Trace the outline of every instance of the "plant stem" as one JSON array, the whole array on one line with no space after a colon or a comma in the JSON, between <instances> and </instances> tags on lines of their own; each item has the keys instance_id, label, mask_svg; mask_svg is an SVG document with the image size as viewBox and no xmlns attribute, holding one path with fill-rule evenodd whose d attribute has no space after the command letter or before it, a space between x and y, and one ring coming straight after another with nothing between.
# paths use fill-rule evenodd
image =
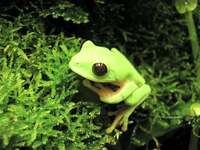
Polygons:
<instances>
[{"instance_id":1,"label":"plant stem","mask_svg":"<svg viewBox=\"0 0 200 150\"><path fill-rule=\"evenodd\" d=\"M195 65L196 76L196 80L195 85L197 89L199 89L200 81L200 56L199 58L200 51L199 47L198 38L195 25L194 23L192 11L189 11L186 13L185 14L187 25L188 31L192 49L192 53ZM198 137L195 136L192 130L191 133L189 146L189 150L198 150Z\"/></svg>"},{"instance_id":2,"label":"plant stem","mask_svg":"<svg viewBox=\"0 0 200 150\"><path fill-rule=\"evenodd\" d=\"M189 35L190 40L192 49L192 54L195 61L197 60L199 53L199 47L197 34L196 29L193 18L192 12L190 11L186 13L185 12L186 21L188 29Z\"/></svg>"},{"instance_id":3,"label":"plant stem","mask_svg":"<svg viewBox=\"0 0 200 150\"><path fill-rule=\"evenodd\" d=\"M196 29L193 18L192 11L188 11L190 12L185 13L185 15L188 31L192 49L192 55L194 60L196 73L196 85L198 86L196 86L199 90L200 80L200 56L199 58L200 51L199 47L198 38L197 34Z\"/></svg>"}]
</instances>

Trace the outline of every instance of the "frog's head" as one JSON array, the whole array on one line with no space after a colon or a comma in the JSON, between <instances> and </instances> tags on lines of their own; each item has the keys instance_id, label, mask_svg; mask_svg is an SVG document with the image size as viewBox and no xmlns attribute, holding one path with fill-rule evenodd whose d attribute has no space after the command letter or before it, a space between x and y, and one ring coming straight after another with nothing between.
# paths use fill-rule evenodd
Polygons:
<instances>
[{"instance_id":1,"label":"frog's head","mask_svg":"<svg viewBox=\"0 0 200 150\"><path fill-rule=\"evenodd\" d=\"M116 90L117 86L120 89L127 79L129 78L130 72L132 70L132 66L129 62L118 50L114 49L109 50L108 48L98 46L94 45L91 41L86 41L82 46L81 51L74 56L72 58L69 64L69 67L76 73L88 80L91 81L91 86L100 85L97 87L101 87L106 89L111 88Z\"/></svg>"},{"instance_id":2,"label":"frog's head","mask_svg":"<svg viewBox=\"0 0 200 150\"><path fill-rule=\"evenodd\" d=\"M107 48L94 45L91 41L86 41L83 45L80 52L74 56L72 58L69 64L69 67L76 73L89 80L96 82L110 82L119 81L124 79L128 77L127 76L128 71L126 67L125 68L126 64L123 64L113 51L111 51Z\"/></svg>"}]
</instances>

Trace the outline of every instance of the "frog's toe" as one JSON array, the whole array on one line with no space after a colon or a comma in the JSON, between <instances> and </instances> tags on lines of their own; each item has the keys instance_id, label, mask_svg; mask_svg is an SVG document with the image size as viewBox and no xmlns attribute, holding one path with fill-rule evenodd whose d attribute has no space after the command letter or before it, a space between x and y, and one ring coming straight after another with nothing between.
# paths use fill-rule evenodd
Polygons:
<instances>
[{"instance_id":1,"label":"frog's toe","mask_svg":"<svg viewBox=\"0 0 200 150\"><path fill-rule=\"evenodd\" d=\"M107 134L108 133L111 133L116 127L121 126L121 130L125 132L126 131L128 130L129 119L129 115L130 116L132 112L132 108L128 109L124 108L121 109L113 113L116 114L115 118L110 127L106 129Z\"/></svg>"},{"instance_id":2,"label":"frog's toe","mask_svg":"<svg viewBox=\"0 0 200 150\"><path fill-rule=\"evenodd\" d=\"M126 125L124 124L121 129L124 133L125 132L128 130L128 125Z\"/></svg>"},{"instance_id":3,"label":"frog's toe","mask_svg":"<svg viewBox=\"0 0 200 150\"><path fill-rule=\"evenodd\" d=\"M106 133L112 133L112 132L116 127L120 125L119 122L121 120L115 119L111 125L109 125L111 126L106 129Z\"/></svg>"},{"instance_id":4,"label":"frog's toe","mask_svg":"<svg viewBox=\"0 0 200 150\"><path fill-rule=\"evenodd\" d=\"M128 118L127 117L123 117L121 121L120 120L121 130L124 132L126 132L128 128Z\"/></svg>"},{"instance_id":5,"label":"frog's toe","mask_svg":"<svg viewBox=\"0 0 200 150\"><path fill-rule=\"evenodd\" d=\"M109 133L107 134L111 133L113 133L111 132L115 129L112 127L110 127L106 129L106 133Z\"/></svg>"},{"instance_id":6,"label":"frog's toe","mask_svg":"<svg viewBox=\"0 0 200 150\"><path fill-rule=\"evenodd\" d=\"M118 118L114 120L111 126L106 129L106 133L112 133L112 132L116 127L121 126L121 130L124 132L128 130L128 122L129 124L128 118L124 116L119 116L121 117L116 117Z\"/></svg>"}]
</instances>

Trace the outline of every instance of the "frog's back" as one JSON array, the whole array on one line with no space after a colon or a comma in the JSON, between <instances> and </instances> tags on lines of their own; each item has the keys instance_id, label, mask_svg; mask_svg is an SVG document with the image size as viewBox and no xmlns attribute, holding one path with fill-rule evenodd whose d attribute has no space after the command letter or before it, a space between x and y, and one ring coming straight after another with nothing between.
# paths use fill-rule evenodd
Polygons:
<instances>
[{"instance_id":1,"label":"frog's back","mask_svg":"<svg viewBox=\"0 0 200 150\"><path fill-rule=\"evenodd\" d=\"M124 71L128 73L129 77L127 77L131 80L134 80L135 81L137 85L141 85L145 84L145 80L144 79L135 68L131 63L121 52L114 48L111 49L111 50L114 54L115 52L115 55L117 59L118 62L120 62L119 65L122 65L118 68L124 69L120 71Z\"/></svg>"}]
</instances>

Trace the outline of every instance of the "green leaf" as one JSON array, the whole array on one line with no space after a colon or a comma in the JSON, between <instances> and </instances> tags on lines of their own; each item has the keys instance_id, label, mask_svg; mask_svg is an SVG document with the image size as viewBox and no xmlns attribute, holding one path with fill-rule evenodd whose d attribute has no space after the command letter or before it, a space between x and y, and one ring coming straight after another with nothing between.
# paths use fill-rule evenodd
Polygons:
<instances>
[{"instance_id":1,"label":"green leaf","mask_svg":"<svg viewBox=\"0 0 200 150\"><path fill-rule=\"evenodd\" d=\"M175 0L175 6L177 10L180 14L183 14L187 12L194 11L192 10L196 9L198 2L197 0Z\"/></svg>"},{"instance_id":2,"label":"green leaf","mask_svg":"<svg viewBox=\"0 0 200 150\"><path fill-rule=\"evenodd\" d=\"M76 6L72 3L68 1L64 1L60 3L58 3L49 8L45 10L43 10L40 12L40 16L44 17L45 18L51 15L54 18L59 18L59 17L64 19L66 21L71 21L76 24L84 23L88 23L89 19L88 18L88 13L84 12L81 8Z\"/></svg>"}]
</instances>

